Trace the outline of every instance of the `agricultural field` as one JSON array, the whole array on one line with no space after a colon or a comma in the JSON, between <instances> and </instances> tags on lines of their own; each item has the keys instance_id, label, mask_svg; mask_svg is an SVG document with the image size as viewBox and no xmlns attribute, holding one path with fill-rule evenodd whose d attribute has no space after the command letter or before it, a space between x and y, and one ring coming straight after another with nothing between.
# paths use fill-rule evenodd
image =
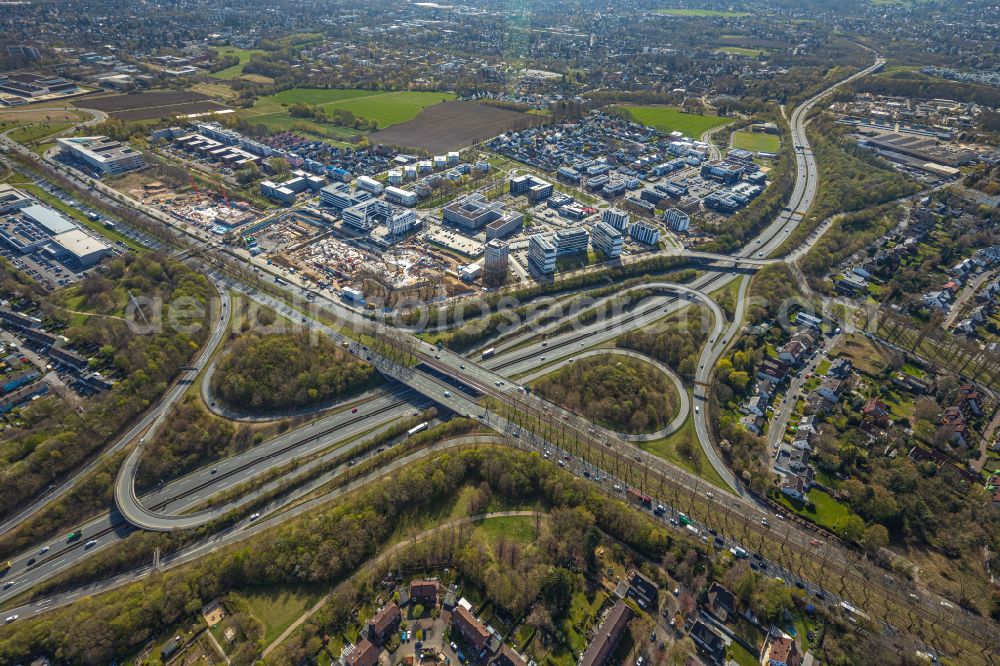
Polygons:
<instances>
[{"instance_id":1,"label":"agricultural field","mask_svg":"<svg viewBox=\"0 0 1000 666\"><path fill-rule=\"evenodd\" d=\"M750 57L756 57L766 52L762 49L749 48L732 46L727 46L725 47L720 47L715 49L715 52L732 54L737 55L742 55Z\"/></svg>"},{"instance_id":2,"label":"agricultural field","mask_svg":"<svg viewBox=\"0 0 1000 666\"><path fill-rule=\"evenodd\" d=\"M732 147L746 150L754 152L764 152L777 153L780 148L780 140L778 136L759 132L736 131L732 135Z\"/></svg>"},{"instance_id":3,"label":"agricultural field","mask_svg":"<svg viewBox=\"0 0 1000 666\"><path fill-rule=\"evenodd\" d=\"M296 124L315 125L315 131L320 134L334 133L347 137L358 134L353 130L291 117L286 107L296 103L312 104L330 111L337 109L347 110L356 115L376 122L381 129L412 120L424 109L444 101L454 99L454 95L450 93L400 91L396 92L347 89L308 89L298 88L284 91L278 94L258 99L252 108L241 114L250 122L264 125L275 131L289 129Z\"/></svg>"},{"instance_id":4,"label":"agricultural field","mask_svg":"<svg viewBox=\"0 0 1000 666\"><path fill-rule=\"evenodd\" d=\"M665 132L678 131L691 138L698 138L706 131L732 121L726 118L687 113L675 108L662 106L625 106L624 108L635 121L658 129Z\"/></svg>"},{"instance_id":5,"label":"agricultural field","mask_svg":"<svg viewBox=\"0 0 1000 666\"><path fill-rule=\"evenodd\" d=\"M265 53L260 50L255 50L241 49L233 47L224 47L214 49L221 55L236 55L239 59L239 64L224 69L210 75L219 79L230 80L238 78L243 74L243 67L250 59L252 55Z\"/></svg>"},{"instance_id":6,"label":"agricultural field","mask_svg":"<svg viewBox=\"0 0 1000 666\"><path fill-rule=\"evenodd\" d=\"M153 91L135 94L111 95L81 99L74 103L81 108L89 108L105 112L116 118L129 121L138 121L180 115L226 110L228 108L200 92L190 91Z\"/></svg>"},{"instance_id":7,"label":"agricultural field","mask_svg":"<svg viewBox=\"0 0 1000 666\"><path fill-rule=\"evenodd\" d=\"M661 9L655 10L656 14L667 16L688 17L702 18L709 17L720 17L731 18L744 17L750 14L746 12L726 11L704 9Z\"/></svg>"},{"instance_id":8,"label":"agricultural field","mask_svg":"<svg viewBox=\"0 0 1000 666\"><path fill-rule=\"evenodd\" d=\"M518 112L466 101L451 101L424 108L415 119L372 134L371 140L376 143L411 146L436 153L459 149L481 140L495 136L511 129L518 129L545 121L543 116Z\"/></svg>"}]
</instances>

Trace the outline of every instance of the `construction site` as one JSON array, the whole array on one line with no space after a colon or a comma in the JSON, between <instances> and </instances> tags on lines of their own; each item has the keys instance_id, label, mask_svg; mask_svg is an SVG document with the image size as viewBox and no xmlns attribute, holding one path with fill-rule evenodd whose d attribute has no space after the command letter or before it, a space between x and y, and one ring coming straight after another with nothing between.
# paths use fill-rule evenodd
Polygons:
<instances>
[{"instance_id":1,"label":"construction site","mask_svg":"<svg viewBox=\"0 0 1000 666\"><path fill-rule=\"evenodd\" d=\"M322 216L305 208L285 213L245 228L240 235L239 244L253 255L263 255L269 262L294 272L321 288L334 292L352 290L372 308L395 308L432 300L468 290L468 286L457 279L451 260L413 239L387 249L374 246L364 237L352 235L340 225L333 224Z\"/></svg>"},{"instance_id":2,"label":"construction site","mask_svg":"<svg viewBox=\"0 0 1000 666\"><path fill-rule=\"evenodd\" d=\"M257 221L264 216L264 212L243 201L231 200L224 192L221 196L213 191L200 189L192 184L191 189L177 190L159 180L149 180L133 175L119 187L123 192L147 205L155 207L183 222L219 235L223 235Z\"/></svg>"}]
</instances>

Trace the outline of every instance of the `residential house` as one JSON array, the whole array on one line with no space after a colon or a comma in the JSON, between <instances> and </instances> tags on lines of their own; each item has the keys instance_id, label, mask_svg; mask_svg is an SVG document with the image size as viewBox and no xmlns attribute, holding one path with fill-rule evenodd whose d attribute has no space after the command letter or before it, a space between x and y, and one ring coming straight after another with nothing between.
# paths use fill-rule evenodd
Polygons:
<instances>
[{"instance_id":1,"label":"residential house","mask_svg":"<svg viewBox=\"0 0 1000 666\"><path fill-rule=\"evenodd\" d=\"M526 666L525 662L512 648L505 644L503 644L490 663L490 666Z\"/></svg>"},{"instance_id":2,"label":"residential house","mask_svg":"<svg viewBox=\"0 0 1000 666\"><path fill-rule=\"evenodd\" d=\"M983 395L971 384L966 384L959 387L958 392L958 406L966 415L971 414L975 416L980 416L983 412Z\"/></svg>"},{"instance_id":3,"label":"residential house","mask_svg":"<svg viewBox=\"0 0 1000 666\"><path fill-rule=\"evenodd\" d=\"M887 428L891 423L890 414L889 410L884 401L877 397L871 397L866 401L861 410L862 417L865 422L872 423L881 428Z\"/></svg>"},{"instance_id":4,"label":"residential house","mask_svg":"<svg viewBox=\"0 0 1000 666\"><path fill-rule=\"evenodd\" d=\"M805 437L808 438L818 433L819 422L815 415L805 415L799 422L796 431L796 437L801 438Z\"/></svg>"},{"instance_id":5,"label":"residential house","mask_svg":"<svg viewBox=\"0 0 1000 666\"><path fill-rule=\"evenodd\" d=\"M921 299L924 304L929 308L945 312L949 310L951 306L951 296L950 292L944 291L933 291L922 294Z\"/></svg>"},{"instance_id":6,"label":"residential house","mask_svg":"<svg viewBox=\"0 0 1000 666\"><path fill-rule=\"evenodd\" d=\"M782 478L780 489L781 493L798 502L805 502L809 486L806 478L801 475L796 474L794 475L787 475Z\"/></svg>"},{"instance_id":7,"label":"residential house","mask_svg":"<svg viewBox=\"0 0 1000 666\"><path fill-rule=\"evenodd\" d=\"M623 600L619 600L603 621L594 639L585 652L580 662L580 666L604 666L609 661L626 630L633 616L633 611Z\"/></svg>"},{"instance_id":8,"label":"residential house","mask_svg":"<svg viewBox=\"0 0 1000 666\"><path fill-rule=\"evenodd\" d=\"M344 666L374 666L378 665L380 649L373 644L366 638L362 638L352 649L348 650L343 658L343 662Z\"/></svg>"},{"instance_id":9,"label":"residential house","mask_svg":"<svg viewBox=\"0 0 1000 666\"><path fill-rule=\"evenodd\" d=\"M788 373L789 367L786 363L773 357L768 356L764 358L759 367L757 373L757 377L762 380L779 384L784 380Z\"/></svg>"},{"instance_id":10,"label":"residential house","mask_svg":"<svg viewBox=\"0 0 1000 666\"><path fill-rule=\"evenodd\" d=\"M415 580L410 583L409 590L409 596L412 603L416 604L420 604L428 608L434 607L437 603L438 582L435 580Z\"/></svg>"},{"instance_id":11,"label":"residential house","mask_svg":"<svg viewBox=\"0 0 1000 666\"><path fill-rule=\"evenodd\" d=\"M658 610L658 595L659 589L657 585L651 580L637 571L633 570L630 574L627 595L635 599L637 603L643 610L649 609Z\"/></svg>"},{"instance_id":12,"label":"residential house","mask_svg":"<svg viewBox=\"0 0 1000 666\"><path fill-rule=\"evenodd\" d=\"M806 396L807 412L814 415L827 414L831 412L835 404L819 393L813 393Z\"/></svg>"},{"instance_id":13,"label":"residential house","mask_svg":"<svg viewBox=\"0 0 1000 666\"><path fill-rule=\"evenodd\" d=\"M762 417L765 416L769 401L765 400L762 395L758 394L759 395L752 396L745 405L745 410L747 413Z\"/></svg>"},{"instance_id":14,"label":"residential house","mask_svg":"<svg viewBox=\"0 0 1000 666\"><path fill-rule=\"evenodd\" d=\"M809 450L785 443L782 443L779 447L775 460L774 467L775 471L783 475L791 477L796 476L802 476L805 482L804 492L808 490L814 476L814 472L809 464L810 454Z\"/></svg>"},{"instance_id":15,"label":"residential house","mask_svg":"<svg viewBox=\"0 0 1000 666\"><path fill-rule=\"evenodd\" d=\"M737 601L733 593L717 582L712 582L708 589L706 605L707 609L722 623L728 622L730 618L736 618Z\"/></svg>"},{"instance_id":16,"label":"residential house","mask_svg":"<svg viewBox=\"0 0 1000 666\"><path fill-rule=\"evenodd\" d=\"M817 389L817 394L829 401L835 404L839 401L843 385L843 381L839 379L831 377L826 377Z\"/></svg>"},{"instance_id":17,"label":"residential house","mask_svg":"<svg viewBox=\"0 0 1000 666\"><path fill-rule=\"evenodd\" d=\"M806 345L802 341L793 338L780 349L778 353L778 358L782 361L789 364L799 364L807 351Z\"/></svg>"},{"instance_id":18,"label":"residential house","mask_svg":"<svg viewBox=\"0 0 1000 666\"><path fill-rule=\"evenodd\" d=\"M368 638L373 642L377 644L382 644L386 639L390 635L398 628L401 620L401 612L399 606L394 602L390 602L375 614L369 622L368 627Z\"/></svg>"},{"instance_id":19,"label":"residential house","mask_svg":"<svg viewBox=\"0 0 1000 666\"><path fill-rule=\"evenodd\" d=\"M894 377L893 382L897 387L919 395L927 394L933 392L933 384L907 373L899 373Z\"/></svg>"},{"instance_id":20,"label":"residential house","mask_svg":"<svg viewBox=\"0 0 1000 666\"><path fill-rule=\"evenodd\" d=\"M941 423L950 427L952 432L951 439L953 443L963 447L968 446L970 430L960 406L953 405L946 408L941 417Z\"/></svg>"},{"instance_id":21,"label":"residential house","mask_svg":"<svg viewBox=\"0 0 1000 666\"><path fill-rule=\"evenodd\" d=\"M740 418L740 422L747 430L755 434L761 434L765 423L764 419L761 417L753 414L749 414Z\"/></svg>"},{"instance_id":22,"label":"residential house","mask_svg":"<svg viewBox=\"0 0 1000 666\"><path fill-rule=\"evenodd\" d=\"M779 631L777 636L769 634L761 651L761 666L802 666L802 656L797 647L793 638L785 633Z\"/></svg>"},{"instance_id":23,"label":"residential house","mask_svg":"<svg viewBox=\"0 0 1000 666\"><path fill-rule=\"evenodd\" d=\"M689 633L689 637L693 640L697 647L702 650L715 660L718 661L724 653L725 644L721 636L704 622L698 619L692 627Z\"/></svg>"},{"instance_id":24,"label":"residential house","mask_svg":"<svg viewBox=\"0 0 1000 666\"><path fill-rule=\"evenodd\" d=\"M451 617L453 631L459 636L478 653L486 649L491 639L491 633L484 624L477 619L470 611L461 605L456 608Z\"/></svg>"},{"instance_id":25,"label":"residential house","mask_svg":"<svg viewBox=\"0 0 1000 666\"><path fill-rule=\"evenodd\" d=\"M826 373L826 377L832 377L844 380L849 377L853 367L852 361L849 358L843 357L834 360L830 366Z\"/></svg>"}]
</instances>

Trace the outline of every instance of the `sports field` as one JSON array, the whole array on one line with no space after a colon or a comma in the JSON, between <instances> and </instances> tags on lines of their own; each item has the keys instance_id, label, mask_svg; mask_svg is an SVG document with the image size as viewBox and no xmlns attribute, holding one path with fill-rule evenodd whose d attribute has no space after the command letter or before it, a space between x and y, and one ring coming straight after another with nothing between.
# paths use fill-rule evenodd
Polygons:
<instances>
[{"instance_id":1,"label":"sports field","mask_svg":"<svg viewBox=\"0 0 1000 666\"><path fill-rule=\"evenodd\" d=\"M625 106L624 108L635 121L658 129L665 132L678 131L691 138L697 139L706 131L732 121L730 119L714 116L686 113L676 108L660 106Z\"/></svg>"},{"instance_id":2,"label":"sports field","mask_svg":"<svg viewBox=\"0 0 1000 666\"><path fill-rule=\"evenodd\" d=\"M687 17L741 17L750 15L746 12L722 11L718 10L700 9L659 9L654 12L661 15Z\"/></svg>"},{"instance_id":3,"label":"sports field","mask_svg":"<svg viewBox=\"0 0 1000 666\"><path fill-rule=\"evenodd\" d=\"M305 103L317 105L329 111L336 109L347 109L358 116L377 122L380 129L411 120L425 108L454 98L455 94L438 92L378 91L347 89L314 89L296 88L258 99L251 109L241 114L251 122L263 124L274 129L286 129L301 119L290 117L286 108L293 103ZM333 126L322 125L328 129Z\"/></svg>"},{"instance_id":4,"label":"sports field","mask_svg":"<svg viewBox=\"0 0 1000 666\"><path fill-rule=\"evenodd\" d=\"M757 132L738 131L733 133L732 138L732 147L738 148L754 152L762 152L777 153L780 147L780 141L778 136Z\"/></svg>"}]
</instances>

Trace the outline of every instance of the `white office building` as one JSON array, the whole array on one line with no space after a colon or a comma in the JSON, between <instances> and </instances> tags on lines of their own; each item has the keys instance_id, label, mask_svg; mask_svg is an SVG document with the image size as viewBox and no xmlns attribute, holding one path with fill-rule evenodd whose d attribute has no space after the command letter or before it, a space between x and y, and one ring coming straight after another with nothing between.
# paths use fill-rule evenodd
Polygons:
<instances>
[{"instance_id":1,"label":"white office building","mask_svg":"<svg viewBox=\"0 0 1000 666\"><path fill-rule=\"evenodd\" d=\"M570 227L556 232L554 236L557 256L566 256L586 252L589 244L589 234L583 227Z\"/></svg>"},{"instance_id":2,"label":"white office building","mask_svg":"<svg viewBox=\"0 0 1000 666\"><path fill-rule=\"evenodd\" d=\"M632 224L629 228L629 234L635 241L649 245L658 245L660 237L660 231L659 227L640 221Z\"/></svg>"},{"instance_id":3,"label":"white office building","mask_svg":"<svg viewBox=\"0 0 1000 666\"><path fill-rule=\"evenodd\" d=\"M690 226L690 217L684 212L675 208L668 208L664 214L664 221L672 230L679 232L687 232Z\"/></svg>"},{"instance_id":4,"label":"white office building","mask_svg":"<svg viewBox=\"0 0 1000 666\"><path fill-rule=\"evenodd\" d=\"M355 185L358 189L377 195L382 193L383 189L383 185L377 180L367 176L358 176L355 182Z\"/></svg>"},{"instance_id":5,"label":"white office building","mask_svg":"<svg viewBox=\"0 0 1000 666\"><path fill-rule=\"evenodd\" d=\"M101 173L115 175L142 168L146 166L142 153L126 145L105 136L58 138L58 142L61 147L62 152L89 165Z\"/></svg>"},{"instance_id":6,"label":"white office building","mask_svg":"<svg viewBox=\"0 0 1000 666\"><path fill-rule=\"evenodd\" d=\"M625 211L615 208L605 209L602 215L602 221L608 224L619 231L625 231L628 227L630 220L629 214Z\"/></svg>"},{"instance_id":7,"label":"white office building","mask_svg":"<svg viewBox=\"0 0 1000 666\"><path fill-rule=\"evenodd\" d=\"M555 273L556 263L556 246L548 234L536 234L529 237L528 259L530 264L534 266L536 270L542 274L547 275Z\"/></svg>"},{"instance_id":8,"label":"white office building","mask_svg":"<svg viewBox=\"0 0 1000 666\"><path fill-rule=\"evenodd\" d=\"M392 186L385 188L385 198L392 203L409 207L416 206L418 199L418 195L413 191Z\"/></svg>"},{"instance_id":9,"label":"white office building","mask_svg":"<svg viewBox=\"0 0 1000 666\"><path fill-rule=\"evenodd\" d=\"M602 221L598 221L593 226L591 234L591 240L594 250L599 252L607 259L618 258L621 254L623 249L624 239L622 232L606 222Z\"/></svg>"}]
</instances>

